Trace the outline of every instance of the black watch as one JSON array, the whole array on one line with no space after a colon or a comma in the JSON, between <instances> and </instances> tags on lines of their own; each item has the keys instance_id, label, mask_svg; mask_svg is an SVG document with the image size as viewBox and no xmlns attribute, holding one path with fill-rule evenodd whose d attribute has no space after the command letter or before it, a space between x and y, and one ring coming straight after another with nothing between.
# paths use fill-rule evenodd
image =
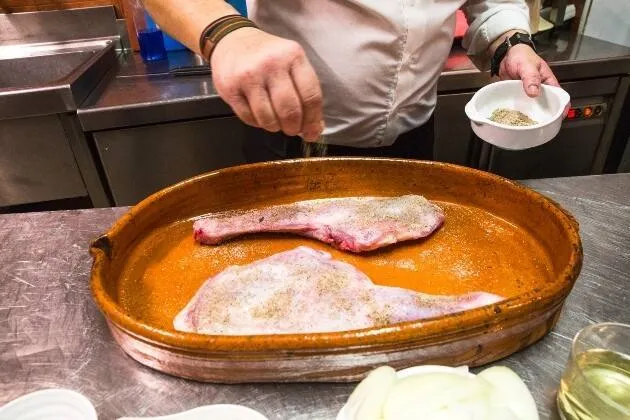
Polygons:
<instances>
[{"instance_id":1,"label":"black watch","mask_svg":"<svg viewBox=\"0 0 630 420\"><path fill-rule=\"evenodd\" d=\"M491 76L498 75L500 67L501 62L507 53L510 47L519 44L526 44L530 46L535 52L535 46L533 41L530 35L526 33L518 32L510 37L505 39L505 41L499 45L494 54L491 60Z\"/></svg>"}]
</instances>

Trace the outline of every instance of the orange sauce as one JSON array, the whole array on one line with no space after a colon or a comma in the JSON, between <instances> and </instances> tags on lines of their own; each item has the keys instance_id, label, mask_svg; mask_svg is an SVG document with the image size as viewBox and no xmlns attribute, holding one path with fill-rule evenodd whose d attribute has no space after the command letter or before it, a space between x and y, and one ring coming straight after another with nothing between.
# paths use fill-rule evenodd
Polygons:
<instances>
[{"instance_id":1,"label":"orange sauce","mask_svg":"<svg viewBox=\"0 0 630 420\"><path fill-rule=\"evenodd\" d=\"M331 253L333 257L350 263L368 275L376 284L402 287L433 294L459 294L471 291L483 291L495 293L505 297L512 297L532 288L542 280L552 280L551 262L541 246L525 230L483 210L451 203L440 202L446 213L445 224L427 239L403 243L366 254L355 254L339 251L315 240L288 234L262 234L243 236L216 246L199 245L192 237L192 221L185 221L154 231L133 249L123 269L118 291L120 302L128 313L135 318L160 328L172 330L172 320L191 298L205 280L231 265L246 264L282 251L303 245Z\"/></svg>"}]
</instances>

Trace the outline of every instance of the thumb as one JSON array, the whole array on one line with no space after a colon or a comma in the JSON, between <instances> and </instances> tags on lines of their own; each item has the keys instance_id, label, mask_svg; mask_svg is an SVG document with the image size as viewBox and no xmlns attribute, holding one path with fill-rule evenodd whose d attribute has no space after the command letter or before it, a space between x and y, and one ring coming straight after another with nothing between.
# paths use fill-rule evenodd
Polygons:
<instances>
[{"instance_id":1,"label":"thumb","mask_svg":"<svg viewBox=\"0 0 630 420\"><path fill-rule=\"evenodd\" d=\"M521 67L519 72L519 76L523 83L523 87L527 95L531 97L536 97L540 94L541 77L539 69L536 65L530 62L525 62Z\"/></svg>"}]
</instances>

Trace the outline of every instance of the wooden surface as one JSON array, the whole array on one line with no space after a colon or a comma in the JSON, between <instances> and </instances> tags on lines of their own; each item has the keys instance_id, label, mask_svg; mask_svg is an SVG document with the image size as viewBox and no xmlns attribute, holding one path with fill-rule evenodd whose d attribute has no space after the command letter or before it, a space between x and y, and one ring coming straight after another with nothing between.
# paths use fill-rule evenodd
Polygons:
<instances>
[{"instance_id":1,"label":"wooden surface","mask_svg":"<svg viewBox=\"0 0 630 420\"><path fill-rule=\"evenodd\" d=\"M125 20L128 36L129 41L131 49L135 51L139 51L139 46L138 39L136 34L134 20L133 18L131 0L115 0L122 3L122 10Z\"/></svg>"}]
</instances>

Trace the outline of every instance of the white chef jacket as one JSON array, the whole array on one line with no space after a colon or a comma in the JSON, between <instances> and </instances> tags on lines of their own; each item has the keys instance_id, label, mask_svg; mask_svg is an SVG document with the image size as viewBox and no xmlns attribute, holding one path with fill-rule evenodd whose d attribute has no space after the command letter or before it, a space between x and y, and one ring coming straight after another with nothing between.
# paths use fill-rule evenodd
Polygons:
<instances>
[{"instance_id":1,"label":"white chef jacket","mask_svg":"<svg viewBox=\"0 0 630 420\"><path fill-rule=\"evenodd\" d=\"M463 43L471 55L485 52L488 46L502 34L513 29L529 32L529 12L524 0L252 0L247 0L248 15L262 30L297 42L303 47L321 82L324 102L325 143L361 147L375 147L391 145L399 135L426 122L435 108L437 81L451 48L455 29L457 10L463 6L470 26Z\"/></svg>"}]
</instances>

